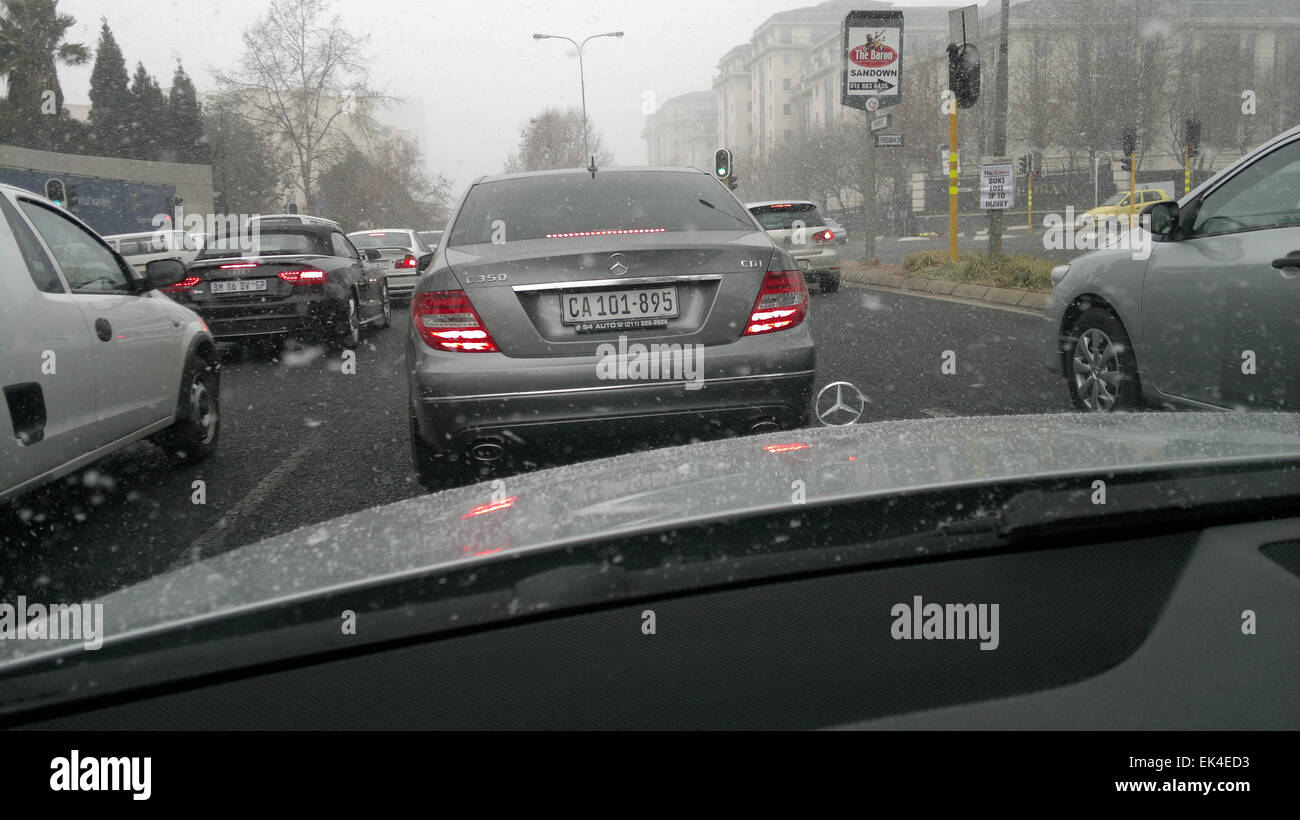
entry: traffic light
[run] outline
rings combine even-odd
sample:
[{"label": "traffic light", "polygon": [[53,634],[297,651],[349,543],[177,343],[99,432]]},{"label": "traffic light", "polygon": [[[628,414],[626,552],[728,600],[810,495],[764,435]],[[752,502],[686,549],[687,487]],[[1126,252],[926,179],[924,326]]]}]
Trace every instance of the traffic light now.
[{"label": "traffic light", "polygon": [[1034,177],[1041,175],[1043,168],[1043,158],[1041,153],[1037,152],[1030,153],[1030,174]]},{"label": "traffic light", "polygon": [[286,207],[286,213],[291,214],[295,214],[299,213],[297,204],[294,202],[289,202]]},{"label": "traffic light", "polygon": [[732,175],[732,162],[733,158],[732,153],[729,149],[721,148],[716,151],[714,167],[716,177],[723,182],[727,182]]},{"label": "traffic light", "polygon": [[949,89],[953,92],[959,108],[968,108],[975,104],[980,95],[980,54],[975,45],[968,43],[960,45],[951,42],[947,48],[949,63]]},{"label": "traffic light", "polygon": [[1131,159],[1132,155],[1129,153],[1125,153],[1120,160],[1121,169],[1127,172],[1132,170],[1132,163]]},{"label": "traffic light", "polygon": [[1136,153],[1137,141],[1137,132],[1135,128],[1129,127],[1123,131],[1123,144],[1122,148],[1123,152],[1126,156],[1130,156]]},{"label": "traffic light", "polygon": [[183,198],[179,196],[173,195],[172,198],[172,206],[173,210],[181,207],[183,203]]},{"label": "traffic light", "polygon": [[1020,155],[1017,160],[1017,170],[1022,177],[1026,176],[1029,172],[1029,157],[1026,153],[1025,155]]},{"label": "traffic light", "polygon": [[60,180],[56,179],[48,179],[45,185],[45,197],[57,205],[63,206],[66,200],[66,195],[64,183]]},{"label": "traffic light", "polygon": [[1201,124],[1199,120],[1193,119],[1187,119],[1185,123],[1185,139],[1188,158],[1193,157],[1198,155],[1201,132]]},{"label": "traffic light", "polygon": [[79,203],[78,194],[78,185],[75,183],[65,185],[66,191],[66,202],[65,206],[67,210],[71,211],[76,209]]}]

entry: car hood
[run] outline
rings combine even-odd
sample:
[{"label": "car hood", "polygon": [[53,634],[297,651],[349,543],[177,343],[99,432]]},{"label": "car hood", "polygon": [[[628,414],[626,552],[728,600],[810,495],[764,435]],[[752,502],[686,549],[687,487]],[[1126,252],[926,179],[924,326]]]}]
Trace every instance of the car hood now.
[{"label": "car hood", "polygon": [[[1067,414],[909,420],[801,430],[708,442],[625,455],[499,479],[378,507],[301,528],[179,568],[102,597],[107,640],[173,624],[387,578],[510,557],[523,551],[561,548],[579,542],[793,507],[798,493],[806,504],[951,486],[1006,482],[1029,477],[1084,475],[1220,462],[1300,458],[1300,414]],[[0,664],[50,649],[51,641],[0,641]]]}]

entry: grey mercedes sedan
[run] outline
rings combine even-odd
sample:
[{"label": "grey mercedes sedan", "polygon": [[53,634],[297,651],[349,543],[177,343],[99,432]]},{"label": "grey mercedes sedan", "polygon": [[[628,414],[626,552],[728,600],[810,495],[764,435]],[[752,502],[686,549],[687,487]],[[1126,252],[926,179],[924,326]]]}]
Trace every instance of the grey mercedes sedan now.
[{"label": "grey mercedes sedan", "polygon": [[433,489],[465,475],[464,468],[498,461],[512,451],[541,450],[564,438],[623,443],[685,433],[690,437],[796,428],[806,421],[814,375],[814,343],[808,316],[808,292],[799,268],[720,182],[699,170],[683,168],[608,168],[553,171],[485,177],[474,181],[456,208],[452,226],[412,299],[412,329],[406,345],[413,458],[422,484]]}]

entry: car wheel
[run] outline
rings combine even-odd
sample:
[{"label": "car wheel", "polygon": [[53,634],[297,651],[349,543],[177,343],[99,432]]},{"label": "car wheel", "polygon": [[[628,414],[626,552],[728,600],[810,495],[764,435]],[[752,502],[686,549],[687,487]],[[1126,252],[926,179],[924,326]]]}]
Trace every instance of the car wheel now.
[{"label": "car wheel", "polygon": [[347,324],[345,334],[339,344],[346,349],[354,349],[359,346],[361,338],[359,307],[355,294],[349,295],[346,320]]},{"label": "car wheel", "polygon": [[823,293],[834,293],[839,289],[841,278],[840,274],[828,274],[823,277],[821,281],[821,289]]},{"label": "car wheel", "polygon": [[1071,332],[1067,366],[1067,379],[1072,399],[1078,409],[1093,412],[1111,412],[1135,408],[1141,405],[1135,356],[1125,330],[1115,315],[1105,308],[1093,307],[1085,311],[1075,322]]},{"label": "car wheel", "polygon": [[377,328],[385,329],[391,326],[392,316],[392,306],[387,284],[382,285],[381,306],[381,316],[374,323]]},{"label": "car wheel", "polygon": [[165,449],[173,460],[181,464],[193,464],[204,460],[215,454],[219,440],[220,422],[219,381],[216,362],[195,357],[186,368],[182,383],[182,393],[174,425],[155,438],[155,442]]}]

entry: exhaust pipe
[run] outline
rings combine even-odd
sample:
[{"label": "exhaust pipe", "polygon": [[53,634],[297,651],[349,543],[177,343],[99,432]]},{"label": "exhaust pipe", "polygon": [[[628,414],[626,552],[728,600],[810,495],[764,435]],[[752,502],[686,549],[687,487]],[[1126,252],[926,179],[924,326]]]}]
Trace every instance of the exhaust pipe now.
[{"label": "exhaust pipe", "polygon": [[481,440],[472,444],[469,449],[469,454],[472,459],[481,463],[492,463],[501,460],[504,455],[504,448],[500,442],[495,440]]},{"label": "exhaust pipe", "polygon": [[778,424],[773,419],[759,419],[751,424],[749,429],[751,433],[766,433],[775,432],[780,429]]}]

